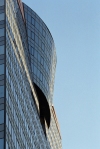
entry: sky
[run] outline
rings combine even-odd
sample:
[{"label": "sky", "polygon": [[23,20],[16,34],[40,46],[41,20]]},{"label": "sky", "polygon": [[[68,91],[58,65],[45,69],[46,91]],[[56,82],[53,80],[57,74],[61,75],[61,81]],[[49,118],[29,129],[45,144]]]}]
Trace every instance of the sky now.
[{"label": "sky", "polygon": [[46,24],[50,30],[55,42],[56,49],[57,55],[57,65],[56,69],[55,82],[54,97],[53,101],[57,115],[60,126],[60,128],[62,139],[62,143],[63,149],[100,149],[100,0],[47,0],[36,0],[38,1],[30,0],[23,0],[23,2],[33,9],[42,19]]}]

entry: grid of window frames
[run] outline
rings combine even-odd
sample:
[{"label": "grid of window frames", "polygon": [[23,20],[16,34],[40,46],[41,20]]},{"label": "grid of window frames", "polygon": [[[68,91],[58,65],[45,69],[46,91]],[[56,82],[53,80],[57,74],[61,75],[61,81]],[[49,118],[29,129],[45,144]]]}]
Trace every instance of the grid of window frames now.
[{"label": "grid of window frames", "polygon": [[5,17],[4,12],[4,0],[0,0],[0,149],[4,149],[4,15]]},{"label": "grid of window frames", "polygon": [[51,107],[51,124],[49,130],[47,128],[46,132],[47,130],[47,136],[50,143],[51,148],[56,149],[62,149],[61,138],[60,131],[59,133],[59,128],[57,127],[60,127],[56,125],[58,125],[58,122],[56,118],[55,111],[53,107]]},{"label": "grid of window frames", "polygon": [[[32,100],[31,90],[25,71],[25,67],[22,61],[24,54],[20,55],[20,50],[24,49],[23,40],[25,39],[21,35],[20,29],[18,27],[18,18],[16,19],[17,15],[16,14],[19,10],[18,8],[17,1],[11,0],[7,0],[6,3],[6,149],[25,149],[23,148],[30,149],[50,149],[50,146],[48,142],[45,137],[42,127],[40,123],[39,116],[36,109],[34,102],[33,98]],[[22,43],[23,47],[20,46]],[[21,17],[21,13],[20,16],[18,17]],[[24,27],[23,30],[24,32]]]},{"label": "grid of window frames", "polygon": [[24,4],[25,17],[26,21],[26,25],[28,37],[29,50],[31,59],[31,67],[33,75],[33,80],[38,86],[42,91],[46,97],[47,99],[52,101],[52,97],[53,93],[50,92],[53,92],[53,89],[50,88],[53,88],[54,83],[52,79],[54,79],[55,68],[56,64],[56,59],[55,48],[53,39],[50,32],[45,24],[37,14],[30,8]]}]

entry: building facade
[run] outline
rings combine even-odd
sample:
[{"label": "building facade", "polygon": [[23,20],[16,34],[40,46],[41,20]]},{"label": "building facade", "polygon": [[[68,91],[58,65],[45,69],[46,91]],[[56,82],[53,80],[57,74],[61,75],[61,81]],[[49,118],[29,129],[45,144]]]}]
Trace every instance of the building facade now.
[{"label": "building facade", "polygon": [[52,105],[53,103],[53,94],[54,78],[56,63],[56,54],[54,42],[51,34],[49,30],[45,24],[42,20],[34,11],[19,0],[0,0],[0,149],[57,149],[61,149],[61,138],[58,125],[57,119],[55,115],[54,109]]}]

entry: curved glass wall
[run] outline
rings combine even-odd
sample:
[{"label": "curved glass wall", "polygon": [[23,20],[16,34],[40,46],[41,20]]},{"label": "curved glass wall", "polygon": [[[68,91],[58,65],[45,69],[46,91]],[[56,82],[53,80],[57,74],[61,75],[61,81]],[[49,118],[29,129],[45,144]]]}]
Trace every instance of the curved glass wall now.
[{"label": "curved glass wall", "polygon": [[24,4],[25,17],[26,21],[26,27],[28,36],[28,40],[30,56],[31,67],[32,71],[33,81],[42,91],[46,97],[50,104],[51,103],[52,103],[53,90],[54,82],[54,78],[56,63],[56,55],[54,42],[51,34],[47,27],[40,17],[32,10],[27,6]]}]

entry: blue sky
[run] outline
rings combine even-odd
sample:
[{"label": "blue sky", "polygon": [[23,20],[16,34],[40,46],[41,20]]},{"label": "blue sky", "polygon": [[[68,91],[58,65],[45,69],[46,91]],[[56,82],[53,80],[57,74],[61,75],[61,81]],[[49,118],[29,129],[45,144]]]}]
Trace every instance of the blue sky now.
[{"label": "blue sky", "polygon": [[55,42],[57,54],[57,66],[55,80],[54,100],[54,104],[60,125],[60,127],[62,138],[62,143],[63,149],[100,149],[100,0],[66,0],[60,1],[62,0],[44,0],[40,1],[40,0],[35,1],[31,0],[30,1],[24,0],[22,1],[32,8],[43,20],[46,24],[50,30]]}]

